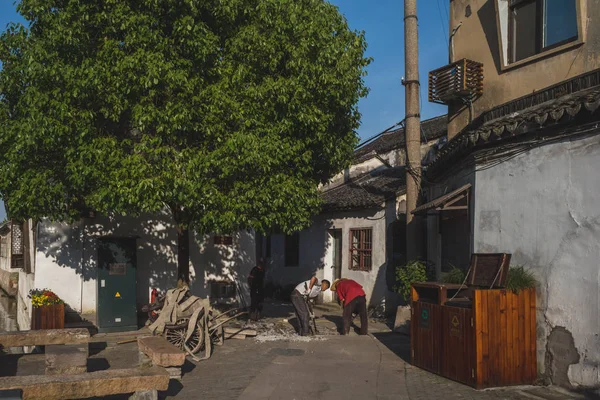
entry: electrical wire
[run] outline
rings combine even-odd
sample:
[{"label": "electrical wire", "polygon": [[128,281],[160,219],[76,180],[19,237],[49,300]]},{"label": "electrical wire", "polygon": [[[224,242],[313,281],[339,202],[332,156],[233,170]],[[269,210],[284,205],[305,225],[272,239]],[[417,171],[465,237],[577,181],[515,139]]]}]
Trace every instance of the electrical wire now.
[{"label": "electrical wire", "polygon": [[[437,0],[437,3],[440,19],[442,23],[441,26],[443,32],[443,36],[445,40],[445,42],[448,42],[448,37],[447,33],[445,29],[444,19],[442,13],[441,7],[440,4],[440,0]],[[448,21],[448,19],[445,20]]]}]

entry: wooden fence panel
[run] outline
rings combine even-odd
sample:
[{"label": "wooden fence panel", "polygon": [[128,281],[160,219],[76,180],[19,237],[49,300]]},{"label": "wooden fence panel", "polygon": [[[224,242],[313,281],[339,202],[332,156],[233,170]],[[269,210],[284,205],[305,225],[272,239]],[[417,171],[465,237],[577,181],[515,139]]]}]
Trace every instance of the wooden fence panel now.
[{"label": "wooden fence panel", "polygon": [[474,333],[475,329],[472,323],[472,309],[444,306],[442,313],[442,334],[443,340],[442,375],[450,379],[458,381],[469,385],[473,385],[475,381],[474,371],[475,365],[475,350]]},{"label": "wooden fence panel", "polygon": [[439,305],[421,302],[412,302],[411,331],[411,356],[412,364],[429,371],[440,374],[440,362],[442,354],[441,348],[442,336],[441,322],[442,312],[442,307]]}]

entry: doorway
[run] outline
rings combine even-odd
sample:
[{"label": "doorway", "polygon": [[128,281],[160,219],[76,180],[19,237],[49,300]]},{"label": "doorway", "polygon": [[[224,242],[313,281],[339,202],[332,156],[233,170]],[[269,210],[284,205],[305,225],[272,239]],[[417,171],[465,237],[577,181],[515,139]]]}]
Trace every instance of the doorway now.
[{"label": "doorway", "polygon": [[112,332],[137,330],[136,283],[137,262],[136,257],[136,238],[103,238],[98,241],[97,312],[97,324],[100,332]]},{"label": "doorway", "polygon": [[[332,249],[332,279],[331,284],[336,279],[341,279],[342,275],[342,229],[330,229],[329,234],[331,239]],[[337,294],[332,292],[332,301],[337,302],[338,300]]]}]

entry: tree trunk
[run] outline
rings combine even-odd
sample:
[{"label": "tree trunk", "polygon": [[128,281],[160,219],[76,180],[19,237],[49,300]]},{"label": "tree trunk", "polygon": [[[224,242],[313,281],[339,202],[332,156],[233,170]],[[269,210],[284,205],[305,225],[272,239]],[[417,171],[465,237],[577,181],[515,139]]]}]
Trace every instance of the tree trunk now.
[{"label": "tree trunk", "polygon": [[177,245],[178,281],[178,287],[180,283],[185,284],[189,284],[189,262],[190,258],[189,253],[189,230],[178,225],[177,230],[178,236]]}]

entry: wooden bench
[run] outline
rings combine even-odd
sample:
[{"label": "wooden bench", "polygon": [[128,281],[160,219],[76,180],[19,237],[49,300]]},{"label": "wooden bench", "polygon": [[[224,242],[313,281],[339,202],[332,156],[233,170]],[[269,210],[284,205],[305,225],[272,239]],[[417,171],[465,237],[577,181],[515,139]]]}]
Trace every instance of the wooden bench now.
[{"label": "wooden bench", "polygon": [[170,377],[167,371],[160,367],[152,367],[148,368],[120,369],[109,370],[73,375],[41,375],[0,377],[0,392],[5,391],[21,390],[23,399],[45,399],[49,400],[70,399],[77,399],[93,397],[99,397],[153,390],[163,391],[168,389]]},{"label": "wooden bench", "polygon": [[28,331],[6,332],[0,333],[0,346],[7,348],[10,347],[37,346],[71,344],[82,344],[90,342],[90,334],[88,330],[83,328],[76,328],[74,329],[32,330]]}]

